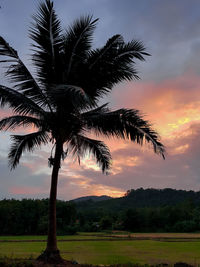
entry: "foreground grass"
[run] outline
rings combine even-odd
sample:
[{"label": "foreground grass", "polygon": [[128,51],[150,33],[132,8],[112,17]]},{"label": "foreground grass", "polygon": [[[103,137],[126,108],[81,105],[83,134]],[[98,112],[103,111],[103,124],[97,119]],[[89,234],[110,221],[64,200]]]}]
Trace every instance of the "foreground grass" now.
[{"label": "foreground grass", "polygon": [[[144,264],[172,263],[179,262],[186,262],[195,265],[200,264],[200,240],[193,242],[181,242],[179,241],[175,242],[149,240],[131,240],[107,241],[97,240],[95,233],[93,237],[96,241],[87,241],[87,238],[91,239],[92,234],[87,235],[65,236],[58,237],[58,245],[63,258],[67,260],[74,260],[83,264],[101,264],[105,265],[114,264],[137,263]],[[0,257],[23,258],[27,258],[31,257],[36,258],[45,248],[45,242],[37,242],[36,240],[46,240],[46,236],[27,236],[13,237],[0,237],[1,240],[11,240],[22,241],[20,242],[0,242]],[[171,237],[173,240],[180,237],[177,233]],[[66,239],[75,240],[67,242],[61,241]],[[26,242],[23,240],[35,240],[34,242]],[[165,234],[165,237],[170,237],[170,234]],[[103,234],[99,234],[99,238],[102,238]],[[191,239],[196,238],[192,234]],[[181,237],[185,237],[183,233]],[[74,241],[79,239],[81,241]]]},{"label": "foreground grass", "polygon": [[96,241],[91,242],[87,241],[78,243],[70,243],[72,244],[61,242],[59,243],[59,247],[62,253],[63,257],[69,260],[72,258],[76,260],[81,263],[102,264],[119,264],[131,262],[132,263],[138,263],[143,264],[147,263],[152,264],[161,263],[166,262],[164,263],[187,262],[193,264],[200,263],[200,242],[161,242],[148,240],[146,241]]}]

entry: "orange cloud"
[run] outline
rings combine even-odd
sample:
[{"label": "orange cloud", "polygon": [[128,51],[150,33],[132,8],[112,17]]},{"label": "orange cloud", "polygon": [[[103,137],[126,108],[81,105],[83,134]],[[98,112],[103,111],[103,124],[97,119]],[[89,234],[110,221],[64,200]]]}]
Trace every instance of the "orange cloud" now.
[{"label": "orange cloud", "polygon": [[61,187],[58,188],[59,197],[60,196],[66,196],[66,191],[70,191],[70,195],[74,198],[78,196],[82,196],[95,195],[99,196],[104,195],[108,195],[112,197],[119,197],[124,195],[125,191],[121,189],[116,187],[103,184],[102,184],[100,180],[98,184],[97,182],[96,184],[92,182],[92,179],[88,179],[87,177],[83,177],[82,179],[66,179],[66,183]]},{"label": "orange cloud", "polygon": [[17,195],[31,195],[43,193],[47,193],[49,191],[39,188],[41,187],[26,186],[22,186],[18,187],[17,186],[13,187],[10,187],[9,189],[9,193]]},{"label": "orange cloud", "polygon": [[182,145],[175,147],[173,152],[171,153],[176,155],[177,154],[181,154],[186,153],[187,149],[188,151],[189,145],[190,144],[186,144]]},{"label": "orange cloud", "polygon": [[182,131],[186,127],[187,127],[194,122],[200,120],[200,95],[199,91],[200,77],[189,73],[184,74],[186,75],[169,80],[163,81],[158,83],[152,82],[144,82],[132,83],[126,86],[126,88],[122,91],[127,92],[123,95],[118,91],[114,92],[113,95],[114,102],[117,103],[117,106],[122,104],[126,107],[140,109],[142,113],[147,114],[146,118],[152,122],[162,137],[169,137],[176,130]]}]

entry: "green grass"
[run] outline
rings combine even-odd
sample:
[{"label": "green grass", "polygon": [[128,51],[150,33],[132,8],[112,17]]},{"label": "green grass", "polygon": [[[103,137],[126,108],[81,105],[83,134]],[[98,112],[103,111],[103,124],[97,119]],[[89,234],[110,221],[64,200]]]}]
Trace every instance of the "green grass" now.
[{"label": "green grass", "polygon": [[[82,235],[82,234],[63,236],[57,236],[57,239],[60,240],[77,240],[84,239],[82,240],[93,239],[110,239],[110,237],[108,236],[103,236],[107,234],[103,233],[105,234],[95,234],[89,233],[91,234]],[[0,236],[0,241],[24,241],[39,240],[43,240],[43,241],[47,240],[47,236],[42,235],[40,236]]]},{"label": "green grass", "polygon": [[200,263],[200,242],[161,242],[148,240],[146,241],[95,241],[91,242],[87,241],[78,243],[76,242],[69,243],[59,242],[59,247],[62,253],[63,257],[69,260],[72,258],[76,260],[81,263],[102,264],[112,264],[129,263],[127,262],[144,264],[146,263],[153,264],[166,262],[164,263],[187,262],[192,264],[196,263]]},{"label": "green grass", "polygon": [[18,241],[27,240],[41,240],[39,239],[44,240],[46,240],[47,237],[45,236],[0,236],[0,240],[2,241],[3,240],[9,241],[14,240]]},{"label": "green grass", "polygon": [[[88,235],[62,236],[58,237],[59,242],[58,243],[59,248],[63,257],[68,260],[75,260],[80,263],[95,264],[102,264],[106,265],[113,264],[131,263],[150,264],[165,263],[186,262],[194,265],[196,264],[200,264],[200,241],[192,242],[172,242],[148,240],[121,241],[86,241],[88,240],[64,242],[63,239],[72,239],[91,238],[92,234]],[[46,239],[46,236],[26,236],[14,237],[11,236],[7,237],[0,237],[1,240],[19,240],[22,242],[0,242],[0,257],[22,258],[37,257],[45,248],[45,242],[23,242],[23,240],[37,240]],[[96,235],[92,237],[96,240]],[[100,233],[99,238],[103,237]]]}]

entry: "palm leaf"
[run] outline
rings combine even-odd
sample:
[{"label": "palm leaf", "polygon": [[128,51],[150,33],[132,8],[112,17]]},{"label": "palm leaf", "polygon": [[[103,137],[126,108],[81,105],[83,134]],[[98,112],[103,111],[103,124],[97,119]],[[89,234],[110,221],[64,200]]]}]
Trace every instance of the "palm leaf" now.
[{"label": "palm leaf", "polygon": [[[138,72],[134,65],[134,59],[142,60],[146,59],[143,57],[149,55],[146,50],[142,42],[135,40],[125,43],[120,35],[115,35],[108,40],[105,46],[99,49],[92,50],[89,54],[86,61],[84,66],[77,70],[78,73],[80,73],[79,82],[84,89],[87,93],[89,95],[97,100],[112,89],[114,85],[125,80],[139,79]],[[76,80],[74,78],[74,83]]]},{"label": "palm leaf", "polygon": [[68,63],[66,71],[66,79],[67,81],[72,68],[73,63],[74,59],[77,65],[77,62],[84,62],[86,58],[86,56],[88,52],[91,47],[92,37],[93,32],[96,26],[96,21],[97,23],[98,19],[92,20],[92,16],[85,16],[87,17],[82,17],[74,22],[74,23],[66,32],[63,39],[64,45],[64,51],[63,49],[64,54],[63,54],[65,62],[69,62]]},{"label": "palm leaf", "polygon": [[104,114],[110,111],[108,107],[108,103],[107,103],[103,104],[103,105],[89,111],[82,113],[83,120],[84,119],[93,118],[93,120],[95,116],[99,117],[101,115],[99,114]]},{"label": "palm leaf", "polygon": [[58,19],[53,7],[53,2],[46,0],[45,3],[40,4],[38,13],[32,17],[34,20],[33,25],[30,29],[30,36],[34,43],[33,47],[35,47],[34,51],[33,62],[37,68],[37,73],[39,80],[43,82],[46,86],[49,84],[58,82],[62,74],[60,71],[60,57],[59,55],[62,44],[61,31],[60,22]]},{"label": "palm leaf", "polygon": [[3,107],[6,105],[7,105],[13,109],[13,111],[22,115],[30,114],[35,115],[39,115],[44,114],[44,110],[31,100],[24,95],[12,89],[5,86],[0,85],[0,106]]},{"label": "palm leaf", "polygon": [[95,101],[85,93],[85,92],[81,87],[72,85],[58,84],[60,85],[52,85],[51,90],[49,90],[48,95],[51,100],[51,103],[54,103],[55,107],[57,107],[57,108],[62,106],[66,109],[72,109],[79,110],[89,108],[95,106]]},{"label": "palm leaf", "polygon": [[152,144],[155,152],[162,155],[164,159],[165,148],[164,147],[159,140],[159,136],[152,128],[148,121],[143,120],[141,116],[137,110],[129,109],[121,109],[111,112],[105,112],[101,110],[92,114],[92,112],[88,112],[83,114],[82,115],[85,120],[86,127],[91,130],[95,130],[96,133],[104,135],[109,136],[111,135],[115,137],[124,139],[128,139],[141,145],[145,141]]},{"label": "palm leaf", "polygon": [[4,130],[5,131],[10,130],[14,130],[18,127],[28,127],[33,125],[34,126],[38,128],[42,126],[42,121],[36,118],[28,116],[24,116],[16,115],[17,116],[12,116],[4,118],[1,120],[0,121],[0,130]]},{"label": "palm leaf", "polygon": [[49,140],[49,138],[48,134],[44,131],[40,131],[25,135],[12,135],[11,137],[13,141],[8,157],[9,159],[9,167],[10,165],[11,169],[14,169],[17,165],[18,164],[23,152],[28,151],[33,151],[35,147],[39,147],[43,144],[47,144]]},{"label": "palm leaf", "polygon": [[107,41],[105,46],[103,48],[94,50],[90,52],[90,56],[88,59],[89,66],[89,70],[91,70],[94,66],[99,64],[99,61],[105,61],[106,58],[109,63],[109,60],[110,56],[113,56],[113,53],[115,55],[117,51],[119,46],[124,42],[122,36],[118,34],[112,37]]},{"label": "palm leaf", "polygon": [[48,102],[46,97],[27,68],[21,60],[18,55],[17,51],[12,48],[4,39],[4,38],[0,36],[0,56],[4,56],[12,59],[1,60],[0,62],[12,63],[6,72],[6,76],[8,76],[11,82],[15,83],[15,88],[30,98],[37,103],[43,106],[44,105],[48,105]]},{"label": "palm leaf", "polygon": [[143,43],[143,42],[136,40],[132,40],[132,41],[127,43],[123,43],[119,45],[116,57],[115,56],[114,60],[126,60],[127,63],[131,63],[129,62],[135,59],[133,58],[135,58],[141,61],[145,61],[144,55],[145,56],[150,56],[150,54],[146,52],[146,49]]},{"label": "palm leaf", "polygon": [[96,140],[86,137],[82,135],[75,135],[77,136],[73,136],[70,141],[69,144],[74,155],[77,155],[80,162],[80,157],[84,157],[87,151],[93,154],[96,160],[98,165],[101,167],[102,171],[103,172],[104,172],[110,169],[111,161],[111,155],[109,150],[107,146],[101,141]]},{"label": "palm leaf", "polygon": [[[18,54],[16,50],[15,50],[11,47],[10,46],[4,39],[1,35],[0,38],[0,55],[3,56],[10,57],[14,59],[9,61],[9,62],[11,61],[15,62],[15,61],[18,56]],[[6,60],[3,61],[6,62]]]}]

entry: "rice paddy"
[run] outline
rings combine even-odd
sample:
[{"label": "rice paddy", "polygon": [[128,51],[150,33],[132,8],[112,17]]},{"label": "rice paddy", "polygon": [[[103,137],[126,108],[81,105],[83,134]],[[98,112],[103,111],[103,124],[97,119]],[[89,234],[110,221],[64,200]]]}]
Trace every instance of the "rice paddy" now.
[{"label": "rice paddy", "polygon": [[[200,264],[200,233],[195,234],[161,233],[144,233],[140,234],[120,233],[82,233],[72,236],[58,236],[58,246],[61,252],[62,257],[67,260],[73,260],[83,264],[94,264],[103,265],[128,263],[151,264],[165,263],[172,264],[176,262],[185,262],[194,265]],[[30,257],[35,258],[45,249],[46,236],[0,236],[0,257],[22,258],[25,259]]]}]

